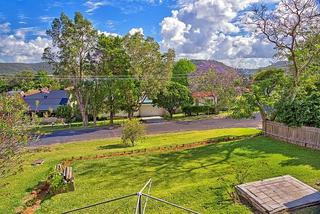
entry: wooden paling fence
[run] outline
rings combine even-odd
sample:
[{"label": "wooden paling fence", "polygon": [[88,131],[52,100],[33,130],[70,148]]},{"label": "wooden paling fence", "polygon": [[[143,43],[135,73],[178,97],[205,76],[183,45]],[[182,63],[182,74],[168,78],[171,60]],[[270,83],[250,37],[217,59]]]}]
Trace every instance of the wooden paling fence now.
[{"label": "wooden paling fence", "polygon": [[289,127],[281,123],[270,121],[264,121],[264,126],[263,128],[265,132],[265,134],[274,138],[285,141],[289,143],[295,144],[301,146],[315,149],[320,150],[320,128],[308,127]]}]

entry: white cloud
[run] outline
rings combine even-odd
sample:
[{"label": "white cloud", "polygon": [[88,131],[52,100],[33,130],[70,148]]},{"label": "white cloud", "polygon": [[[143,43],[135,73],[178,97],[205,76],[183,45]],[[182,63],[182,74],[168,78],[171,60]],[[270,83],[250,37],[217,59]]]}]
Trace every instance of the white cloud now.
[{"label": "white cloud", "polygon": [[163,4],[164,0],[130,0],[126,1],[122,0],[87,0],[84,5],[88,8],[86,12],[89,14],[92,14],[94,10],[106,5],[119,9],[122,13],[127,15],[130,14],[135,14],[140,12],[146,9],[146,6],[157,6]]},{"label": "white cloud", "polygon": [[132,28],[129,32],[130,35],[133,35],[137,33],[142,33],[140,34],[144,35],[144,32],[142,28]]},{"label": "white cloud", "polygon": [[50,22],[56,17],[48,16],[40,16],[39,18],[41,22],[46,23]]},{"label": "white cloud", "polygon": [[27,63],[35,62],[39,62],[41,61],[41,57],[44,50],[44,48],[48,47],[51,43],[49,39],[41,37],[37,37],[34,39],[27,41],[26,41],[22,38],[12,35],[0,35],[0,41],[1,39],[0,48],[0,59],[1,61],[10,62],[29,62]]},{"label": "white cloud", "polygon": [[46,35],[46,31],[44,30],[42,30],[36,27],[26,27],[24,28],[19,28],[15,30],[15,36],[19,38],[23,39],[27,36],[25,35],[41,36],[45,36]]},{"label": "white cloud", "polygon": [[179,12],[175,10],[173,12],[172,10],[172,15],[173,16],[164,18],[164,19],[161,24],[161,33],[164,37],[165,39],[170,38],[163,42],[166,47],[173,47],[179,45],[183,45],[187,40],[185,36],[185,34],[189,33],[190,30],[192,26],[189,23],[188,25],[181,21],[179,19],[177,16]]},{"label": "white cloud", "polygon": [[107,36],[112,36],[117,37],[117,36],[121,37],[122,36],[116,33],[109,32],[103,31],[98,30],[98,33],[99,35],[104,34]]},{"label": "white cloud", "polygon": [[274,53],[273,47],[269,44],[256,38],[254,34],[250,32],[246,32],[248,29],[243,26],[240,21],[239,13],[245,9],[253,3],[261,2],[266,0],[179,0],[179,9],[172,11],[171,17],[165,17],[160,24],[162,39],[161,43],[163,49],[172,48],[176,50],[178,57],[184,57],[206,59],[215,59],[223,61],[237,62],[237,59],[252,59],[256,58],[260,60],[246,60],[247,64],[251,61],[254,62],[255,66],[260,67],[257,63],[264,64],[271,59]]},{"label": "white cloud", "polygon": [[5,22],[5,23],[0,24],[0,33],[7,33],[11,31],[10,26],[11,24],[9,22]]},{"label": "white cloud", "polygon": [[241,68],[254,69],[262,67],[265,67],[276,62],[276,60],[272,58],[237,58],[235,59],[229,59],[219,60],[222,62],[226,64],[235,68]]},{"label": "white cloud", "polygon": [[110,29],[111,31],[115,30],[115,22],[112,20],[108,20],[106,21],[106,25],[109,31]]},{"label": "white cloud", "polygon": [[87,13],[91,13],[95,10],[98,9],[103,6],[107,5],[107,2],[106,1],[94,0],[90,0],[86,1],[84,5],[88,8],[86,11]]}]

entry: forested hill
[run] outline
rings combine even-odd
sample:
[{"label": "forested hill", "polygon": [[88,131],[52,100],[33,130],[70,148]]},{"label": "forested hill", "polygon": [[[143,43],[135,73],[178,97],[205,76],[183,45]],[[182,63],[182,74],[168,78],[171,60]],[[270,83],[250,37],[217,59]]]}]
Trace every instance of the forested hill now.
[{"label": "forested hill", "polygon": [[235,69],[229,66],[228,66],[221,62],[214,60],[190,60],[197,66],[197,70],[201,70],[205,71],[209,69],[210,68],[214,68],[216,71],[221,72],[233,70],[235,70]]},{"label": "forested hill", "polygon": [[[50,65],[44,62],[40,62],[42,63],[0,63],[0,74],[13,74],[21,71],[30,70],[32,71],[45,70],[50,73],[54,72],[53,71]],[[213,66],[217,71],[221,72],[231,70],[235,70],[235,69],[222,63],[222,62],[217,61],[213,60],[191,60],[197,67],[197,68],[204,71],[206,66],[211,67]],[[251,75],[258,71],[260,69],[236,69],[241,74],[250,76]],[[278,62],[266,68],[273,67],[284,68],[287,66],[287,62],[281,61]]]},{"label": "forested hill", "polygon": [[[0,63],[0,74],[13,74],[22,71],[27,70],[36,71],[41,70],[45,70],[51,73],[53,72],[51,66],[48,64],[43,62],[41,63]],[[203,69],[207,66],[211,67],[212,66],[218,71],[222,72],[222,71],[234,69],[220,62],[213,60],[191,60],[198,68]]]},{"label": "forested hill", "polygon": [[238,69],[239,72],[246,76],[250,76],[254,74],[258,71],[263,69],[274,68],[280,68],[286,70],[288,68],[289,64],[287,61],[279,61],[269,66],[265,67],[263,67],[255,69]]},{"label": "forested hill", "polygon": [[52,73],[53,72],[51,67],[49,64],[42,62],[40,63],[0,63],[0,74],[13,74],[22,71],[28,70],[35,71],[35,72],[39,70],[45,70],[50,73]]}]

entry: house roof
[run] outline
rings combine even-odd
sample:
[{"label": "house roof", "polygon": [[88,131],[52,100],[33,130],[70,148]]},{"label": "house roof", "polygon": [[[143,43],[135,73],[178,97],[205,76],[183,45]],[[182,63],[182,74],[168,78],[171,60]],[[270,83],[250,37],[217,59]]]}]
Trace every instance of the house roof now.
[{"label": "house roof", "polygon": [[[55,110],[61,105],[65,105],[68,103],[69,99],[69,95],[67,91],[63,90],[54,90],[52,91],[41,91],[37,93],[29,95],[24,96],[23,98],[26,103],[29,107],[30,112],[31,111],[47,111],[50,109]],[[37,107],[37,102],[39,102],[38,106]]]},{"label": "house roof", "polygon": [[192,97],[197,98],[213,97],[216,97],[216,94],[212,92],[208,92],[203,91],[199,92],[194,92],[192,93]]}]

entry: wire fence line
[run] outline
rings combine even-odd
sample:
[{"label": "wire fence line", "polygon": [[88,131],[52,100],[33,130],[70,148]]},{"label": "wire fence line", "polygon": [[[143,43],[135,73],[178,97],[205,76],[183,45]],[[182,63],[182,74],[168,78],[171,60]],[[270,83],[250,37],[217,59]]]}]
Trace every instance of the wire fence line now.
[{"label": "wire fence line", "polygon": [[88,209],[93,207],[101,205],[112,202],[128,198],[136,195],[136,193],[132,193],[134,194],[130,194],[115,198],[100,202],[93,204],[78,208],[64,212],[61,214],[66,214],[76,212],[82,210]]},{"label": "wire fence line", "polygon": [[[165,200],[151,195],[150,194],[151,189],[152,181],[153,180],[149,179],[139,192],[121,196],[116,198],[110,199],[100,202],[82,207],[67,211],[62,213],[62,214],[66,214],[73,213],[79,211],[85,210],[91,208],[105,204],[130,198],[131,197],[137,197],[137,200],[135,208],[135,214],[145,214],[146,209],[148,200],[149,199],[171,206],[189,213],[196,214],[200,214],[200,213],[190,209]],[[144,191],[148,186],[148,192],[147,194],[143,193]],[[145,202],[143,206],[143,197],[145,198]],[[115,210],[119,209],[119,207],[118,206]]]},{"label": "wire fence line", "polygon": [[[57,75],[46,75],[49,77],[59,80],[68,80],[79,79],[84,80],[88,79],[88,80],[92,79],[105,80],[112,80],[116,79],[121,80],[130,80],[135,79],[133,80],[138,80],[146,78],[146,76],[140,76],[120,75],[115,75],[107,76],[109,75],[103,76],[105,75],[97,76],[93,76],[89,75],[80,77],[81,76],[75,76]],[[30,79],[30,80],[37,77],[42,77],[44,76],[34,74],[32,77],[28,77],[20,76],[9,74],[0,74],[0,78],[5,79]],[[202,75],[194,74],[176,74],[178,75],[174,75],[171,77],[178,79],[182,79],[188,77],[195,77],[200,76]],[[159,77],[156,79],[163,80],[168,78]],[[156,78],[153,76],[147,76],[150,78]]]}]

